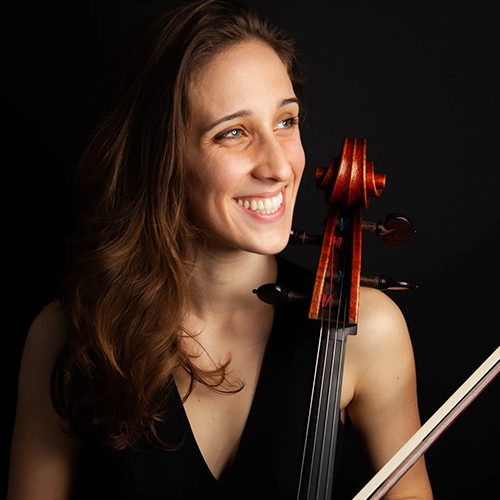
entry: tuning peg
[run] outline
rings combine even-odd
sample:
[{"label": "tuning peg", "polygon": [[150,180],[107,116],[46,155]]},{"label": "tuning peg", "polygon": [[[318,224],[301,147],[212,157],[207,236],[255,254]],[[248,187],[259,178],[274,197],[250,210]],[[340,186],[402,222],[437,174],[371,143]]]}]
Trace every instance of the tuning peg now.
[{"label": "tuning peg", "polygon": [[414,283],[399,280],[382,275],[378,276],[371,276],[362,275],[360,278],[360,282],[361,286],[362,286],[384,290],[388,289],[397,290],[413,290],[418,289],[418,285]]},{"label": "tuning peg", "polygon": [[382,236],[384,243],[385,243],[391,246],[398,246],[407,242],[416,231],[413,229],[413,225],[410,219],[399,213],[392,213],[387,215],[385,223],[380,221],[374,222],[362,221],[362,229],[376,234]]},{"label": "tuning peg", "polygon": [[[382,290],[390,289],[395,290],[403,290],[418,289],[418,285],[414,283],[395,279],[393,278],[382,275],[378,276],[372,275],[360,275],[360,285],[365,287],[374,288]],[[342,277],[338,271],[334,271],[332,276],[329,271],[326,274],[326,282],[331,281],[335,283],[338,283]]]},{"label": "tuning peg", "polygon": [[295,292],[284,286],[275,283],[262,285],[257,289],[251,290],[259,299],[266,303],[277,306],[287,304],[293,302],[299,302],[307,299],[307,295],[305,293]]},{"label": "tuning peg", "polygon": [[[306,232],[302,230],[296,230],[292,228],[290,234],[288,244],[295,245],[314,245],[321,246],[323,242],[323,235],[311,234]],[[344,239],[340,236],[334,236],[334,240],[335,248],[339,250],[343,250],[344,246]],[[339,235],[341,232],[339,229]]]},{"label": "tuning peg", "polygon": [[[288,304],[294,302],[299,302],[308,299],[307,294],[300,292],[295,292],[288,288],[276,283],[261,285],[258,289],[251,290],[261,300],[266,303],[276,306]],[[418,285],[413,283],[394,279],[383,275],[378,276],[368,275],[361,275],[360,280],[361,286],[383,290],[391,289],[392,290],[403,290],[418,289]],[[335,282],[339,279],[339,275],[336,271],[333,277]],[[331,276],[328,272],[327,279]]]},{"label": "tuning peg", "polygon": [[[384,243],[393,246],[398,246],[404,244],[410,239],[412,235],[418,233],[414,229],[411,220],[405,216],[399,213],[392,213],[386,216],[385,223],[379,220],[376,222],[362,221],[362,230],[382,236]],[[301,230],[297,230],[292,228],[290,232],[289,244],[300,245],[321,245],[323,240],[323,235],[311,234]],[[338,220],[336,226],[336,232],[342,233],[344,229],[342,226],[343,220]]]},{"label": "tuning peg", "polygon": [[307,233],[305,231],[292,228],[290,232],[289,243],[290,244],[303,245],[307,244],[314,245],[322,245],[323,235],[319,235]]}]

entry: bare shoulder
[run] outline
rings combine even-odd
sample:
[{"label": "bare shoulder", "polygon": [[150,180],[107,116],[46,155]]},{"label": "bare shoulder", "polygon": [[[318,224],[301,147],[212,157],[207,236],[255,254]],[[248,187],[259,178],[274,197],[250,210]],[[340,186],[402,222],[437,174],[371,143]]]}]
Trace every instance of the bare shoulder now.
[{"label": "bare shoulder", "polygon": [[358,323],[358,333],[357,337],[361,340],[366,349],[370,351],[375,348],[378,351],[382,349],[407,345],[409,341],[409,335],[405,319],[401,311],[395,302],[388,296],[384,293],[378,290],[369,288],[362,288],[360,296],[359,316]]},{"label": "bare shoulder", "polygon": [[51,376],[54,365],[67,336],[67,324],[65,316],[59,302],[55,301],[44,308],[34,320],[27,335],[22,358],[19,380],[19,404],[26,400],[32,404],[49,393]]},{"label": "bare shoulder", "polygon": [[413,350],[405,319],[401,311],[394,301],[384,293],[378,290],[366,288],[362,288],[361,291],[357,335],[348,339],[348,347],[347,354],[351,374],[356,382],[357,391],[369,387],[373,391],[373,385],[377,380],[381,383],[398,377],[412,377],[414,368]]},{"label": "bare shoulder", "polygon": [[406,323],[402,313],[397,305],[388,295],[381,291],[375,289],[362,287],[360,295],[359,321],[363,323],[369,323],[374,331],[383,330],[389,327],[402,327],[406,328]]},{"label": "bare shoulder", "polygon": [[30,328],[26,339],[21,366],[20,381],[20,385],[23,381],[24,377],[32,375],[41,376],[52,372],[53,367],[61,348],[65,341],[67,336],[67,323],[66,318],[59,301],[54,301],[44,308],[35,319]]},{"label": "bare shoulder", "polygon": [[67,336],[67,325],[65,316],[58,301],[47,306],[34,320],[27,336],[20,368],[16,416],[12,442],[8,496],[9,500],[21,498],[68,498],[71,485],[71,479],[74,473],[79,446],[77,441],[64,432],[65,423],[53,409],[51,395],[51,378],[54,365]]},{"label": "bare shoulder", "polygon": [[44,350],[59,346],[65,341],[67,333],[67,321],[61,305],[59,301],[54,301],[46,306],[38,315],[33,322],[28,333],[27,344],[37,344],[41,343],[41,346],[46,348]]}]

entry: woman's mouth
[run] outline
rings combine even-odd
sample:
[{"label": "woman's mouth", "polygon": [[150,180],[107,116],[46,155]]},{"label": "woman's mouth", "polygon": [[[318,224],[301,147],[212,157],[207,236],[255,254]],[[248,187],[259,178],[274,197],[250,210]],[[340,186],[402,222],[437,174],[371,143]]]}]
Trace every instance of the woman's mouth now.
[{"label": "woman's mouth", "polygon": [[268,198],[241,198],[243,199],[236,198],[236,202],[241,206],[249,210],[262,214],[272,214],[279,210],[283,202],[283,195],[281,191],[278,195]]}]

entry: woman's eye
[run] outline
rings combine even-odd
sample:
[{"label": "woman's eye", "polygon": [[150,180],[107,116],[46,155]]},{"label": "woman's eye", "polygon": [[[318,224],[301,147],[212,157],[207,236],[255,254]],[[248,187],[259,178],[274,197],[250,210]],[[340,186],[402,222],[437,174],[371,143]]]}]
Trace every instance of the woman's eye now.
[{"label": "woman's eye", "polygon": [[232,129],[230,130],[222,133],[216,136],[216,140],[218,140],[228,138],[236,138],[241,137],[242,133],[241,129]]},{"label": "woman's eye", "polygon": [[292,127],[298,123],[298,119],[297,117],[293,117],[281,121],[277,124],[276,128],[281,129],[291,128]]}]

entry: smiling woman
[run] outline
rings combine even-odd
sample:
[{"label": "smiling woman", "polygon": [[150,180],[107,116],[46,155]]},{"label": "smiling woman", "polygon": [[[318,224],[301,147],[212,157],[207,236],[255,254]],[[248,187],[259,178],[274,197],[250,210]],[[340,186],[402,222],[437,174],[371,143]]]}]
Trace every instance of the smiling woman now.
[{"label": "smiling woman", "polygon": [[[194,0],[159,10],[147,18],[124,46],[113,100],[83,156],[75,180],[75,206],[80,219],[63,296],[40,314],[31,327],[24,350],[10,472],[9,498],[161,499],[178,498],[296,498],[318,335],[307,320],[307,305],[278,309],[259,300],[251,291],[263,283],[279,281],[298,291],[307,291],[313,283],[309,272],[275,257],[288,242],[296,197],[305,162],[300,136],[301,86],[293,44],[285,34],[267,24],[237,0]],[[379,469],[419,425],[412,352],[404,320],[394,303],[376,291],[363,291],[357,337],[348,341],[341,405],[343,421],[354,425],[364,443],[373,468]],[[424,465],[421,460],[386,498],[432,498]]]},{"label": "smiling woman", "polygon": [[299,105],[286,68],[274,50],[260,41],[248,41],[225,51],[207,67],[193,76],[189,93],[190,111],[187,166],[191,187],[190,206],[192,218],[219,252],[224,248],[230,251],[240,250],[271,255],[280,252],[288,242],[295,201],[305,161],[298,127]]}]

